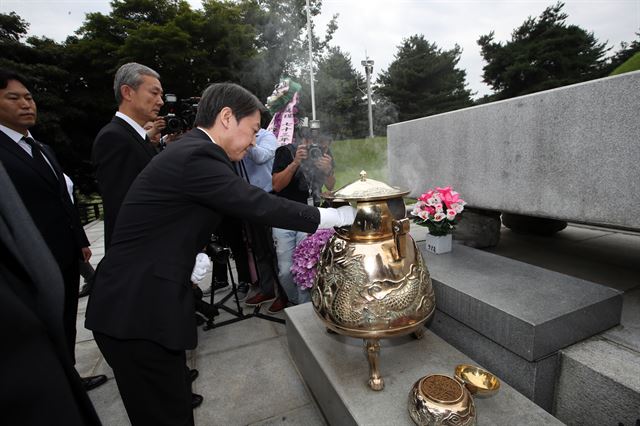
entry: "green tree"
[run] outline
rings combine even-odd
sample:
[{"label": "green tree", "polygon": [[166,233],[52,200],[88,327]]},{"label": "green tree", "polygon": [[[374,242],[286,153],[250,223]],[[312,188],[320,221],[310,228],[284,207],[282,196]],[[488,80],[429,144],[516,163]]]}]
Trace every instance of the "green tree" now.
[{"label": "green tree", "polygon": [[[330,47],[327,55],[318,62],[314,86],[316,98],[317,119],[321,121],[321,130],[330,133],[335,139],[344,139],[365,136],[367,127],[366,105],[361,88],[365,87],[364,77],[354,69],[349,55],[344,53],[337,47]],[[301,113],[311,118],[311,100],[309,95],[302,98],[300,107]],[[303,94],[310,93],[310,86],[307,75],[303,77]]]},{"label": "green tree", "polygon": [[560,2],[545,9],[537,19],[530,17],[519,27],[514,30],[510,41],[504,44],[494,41],[494,31],[477,39],[481,49],[481,54],[487,63],[483,68],[483,81],[492,87],[498,100],[553,88],[593,79],[601,76],[604,63],[604,56],[608,49],[605,44],[599,43],[593,34],[577,26],[566,24],[568,15],[562,11],[564,4]]},{"label": "green tree", "polygon": [[[264,101],[282,77],[292,77],[297,80],[302,80],[301,76],[308,73],[308,50],[306,0],[245,0],[240,3],[247,11],[246,16],[247,22],[254,27],[256,33],[255,42],[257,53],[251,60],[247,62],[241,77],[244,84]],[[321,40],[317,34],[317,30],[313,24],[313,17],[319,15],[322,4],[321,0],[310,0],[310,14],[312,18],[312,40],[314,59],[316,63],[322,58],[337,27],[337,14],[330,22]],[[308,92],[303,95],[308,97]]]},{"label": "green tree", "polygon": [[605,75],[609,75],[615,70],[635,55],[640,52],[640,31],[635,34],[638,38],[630,43],[624,42],[620,42],[620,48],[612,57],[608,59],[606,66],[603,73]]},{"label": "green tree", "polygon": [[399,120],[403,121],[454,110],[471,105],[470,92],[465,86],[466,71],[456,68],[461,54],[461,48],[457,45],[451,50],[440,50],[437,45],[426,40],[423,35],[413,35],[403,41],[388,69],[379,75],[377,93],[396,106]]}]

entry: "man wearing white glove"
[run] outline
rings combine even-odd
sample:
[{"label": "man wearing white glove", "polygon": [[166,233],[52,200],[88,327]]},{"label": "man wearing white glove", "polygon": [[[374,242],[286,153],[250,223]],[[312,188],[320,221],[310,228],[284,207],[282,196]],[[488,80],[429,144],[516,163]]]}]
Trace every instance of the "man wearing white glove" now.
[{"label": "man wearing white glove", "polygon": [[[195,122],[196,128],[186,133],[179,143],[169,145],[162,154],[154,157],[132,184],[119,211],[110,246],[98,270],[88,304],[85,326],[93,331],[96,343],[112,368],[123,402],[132,425],[193,425],[191,402],[191,382],[185,370],[185,351],[197,345],[194,300],[190,279],[196,255],[209,239],[225,215],[278,227],[313,233],[320,225],[327,227],[349,225],[355,216],[351,208],[321,209],[277,197],[249,184],[235,173],[231,161],[240,161],[254,141],[260,126],[261,102],[245,89],[230,82],[210,85],[201,97]],[[149,368],[149,359],[154,359],[154,368]],[[153,294],[153,303],[149,303],[149,294]]]}]

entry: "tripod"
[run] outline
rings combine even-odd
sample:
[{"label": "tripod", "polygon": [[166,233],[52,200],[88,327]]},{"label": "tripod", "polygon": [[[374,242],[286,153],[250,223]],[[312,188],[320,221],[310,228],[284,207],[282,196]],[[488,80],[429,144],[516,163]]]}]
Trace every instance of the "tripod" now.
[{"label": "tripod", "polygon": [[[221,310],[231,314],[234,318],[219,322],[215,322],[215,316],[209,316],[202,329],[206,331],[217,328],[255,317],[282,324],[286,324],[284,320],[260,313],[261,306],[259,305],[253,308],[250,313],[245,313],[240,304],[237,285],[233,275],[230,258],[230,252],[229,248],[223,247],[216,252],[218,255],[223,252],[226,256],[226,264],[225,266],[230,283],[231,289],[219,300],[215,302],[215,291],[211,290],[210,303],[213,308],[217,310]],[[224,304],[230,299],[234,301],[235,309]]]}]

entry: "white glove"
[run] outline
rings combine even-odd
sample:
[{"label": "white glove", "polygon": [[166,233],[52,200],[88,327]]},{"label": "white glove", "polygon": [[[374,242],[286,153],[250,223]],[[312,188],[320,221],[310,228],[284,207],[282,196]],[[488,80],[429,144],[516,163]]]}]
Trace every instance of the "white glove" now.
[{"label": "white glove", "polygon": [[196,260],[191,276],[191,281],[196,284],[200,283],[204,278],[207,273],[211,270],[211,262],[208,256],[204,253],[199,253],[196,258]]},{"label": "white glove", "polygon": [[355,219],[356,209],[349,205],[336,208],[317,208],[320,212],[320,223],[317,229],[322,229],[352,225]]}]

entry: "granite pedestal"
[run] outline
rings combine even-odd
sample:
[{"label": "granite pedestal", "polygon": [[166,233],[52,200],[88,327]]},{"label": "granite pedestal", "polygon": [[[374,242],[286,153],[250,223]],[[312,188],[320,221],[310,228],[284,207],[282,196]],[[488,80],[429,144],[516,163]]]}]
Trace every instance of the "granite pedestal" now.
[{"label": "granite pedestal", "polygon": [[[287,337],[290,353],[301,375],[314,396],[329,424],[334,425],[413,425],[407,409],[408,395],[414,382],[424,375],[438,373],[452,376],[455,365],[463,363],[478,364],[434,334],[427,330],[423,339],[416,340],[409,336],[381,340],[380,369],[386,387],[378,392],[370,390],[367,385],[368,373],[368,364],[364,354],[362,340],[328,333],[314,311],[310,303],[286,309],[287,323]],[[503,381],[500,392],[492,399],[476,399],[477,425],[558,425],[562,423],[526,398]]]},{"label": "granite pedestal", "polygon": [[422,253],[431,275],[436,296],[437,311],[431,329],[457,348],[484,365],[542,407],[550,411],[553,405],[554,385],[558,375],[558,351],[619,324],[622,307],[622,293],[604,286],[489,253],[459,245],[454,245],[453,252],[443,255],[432,255],[422,248]]}]

